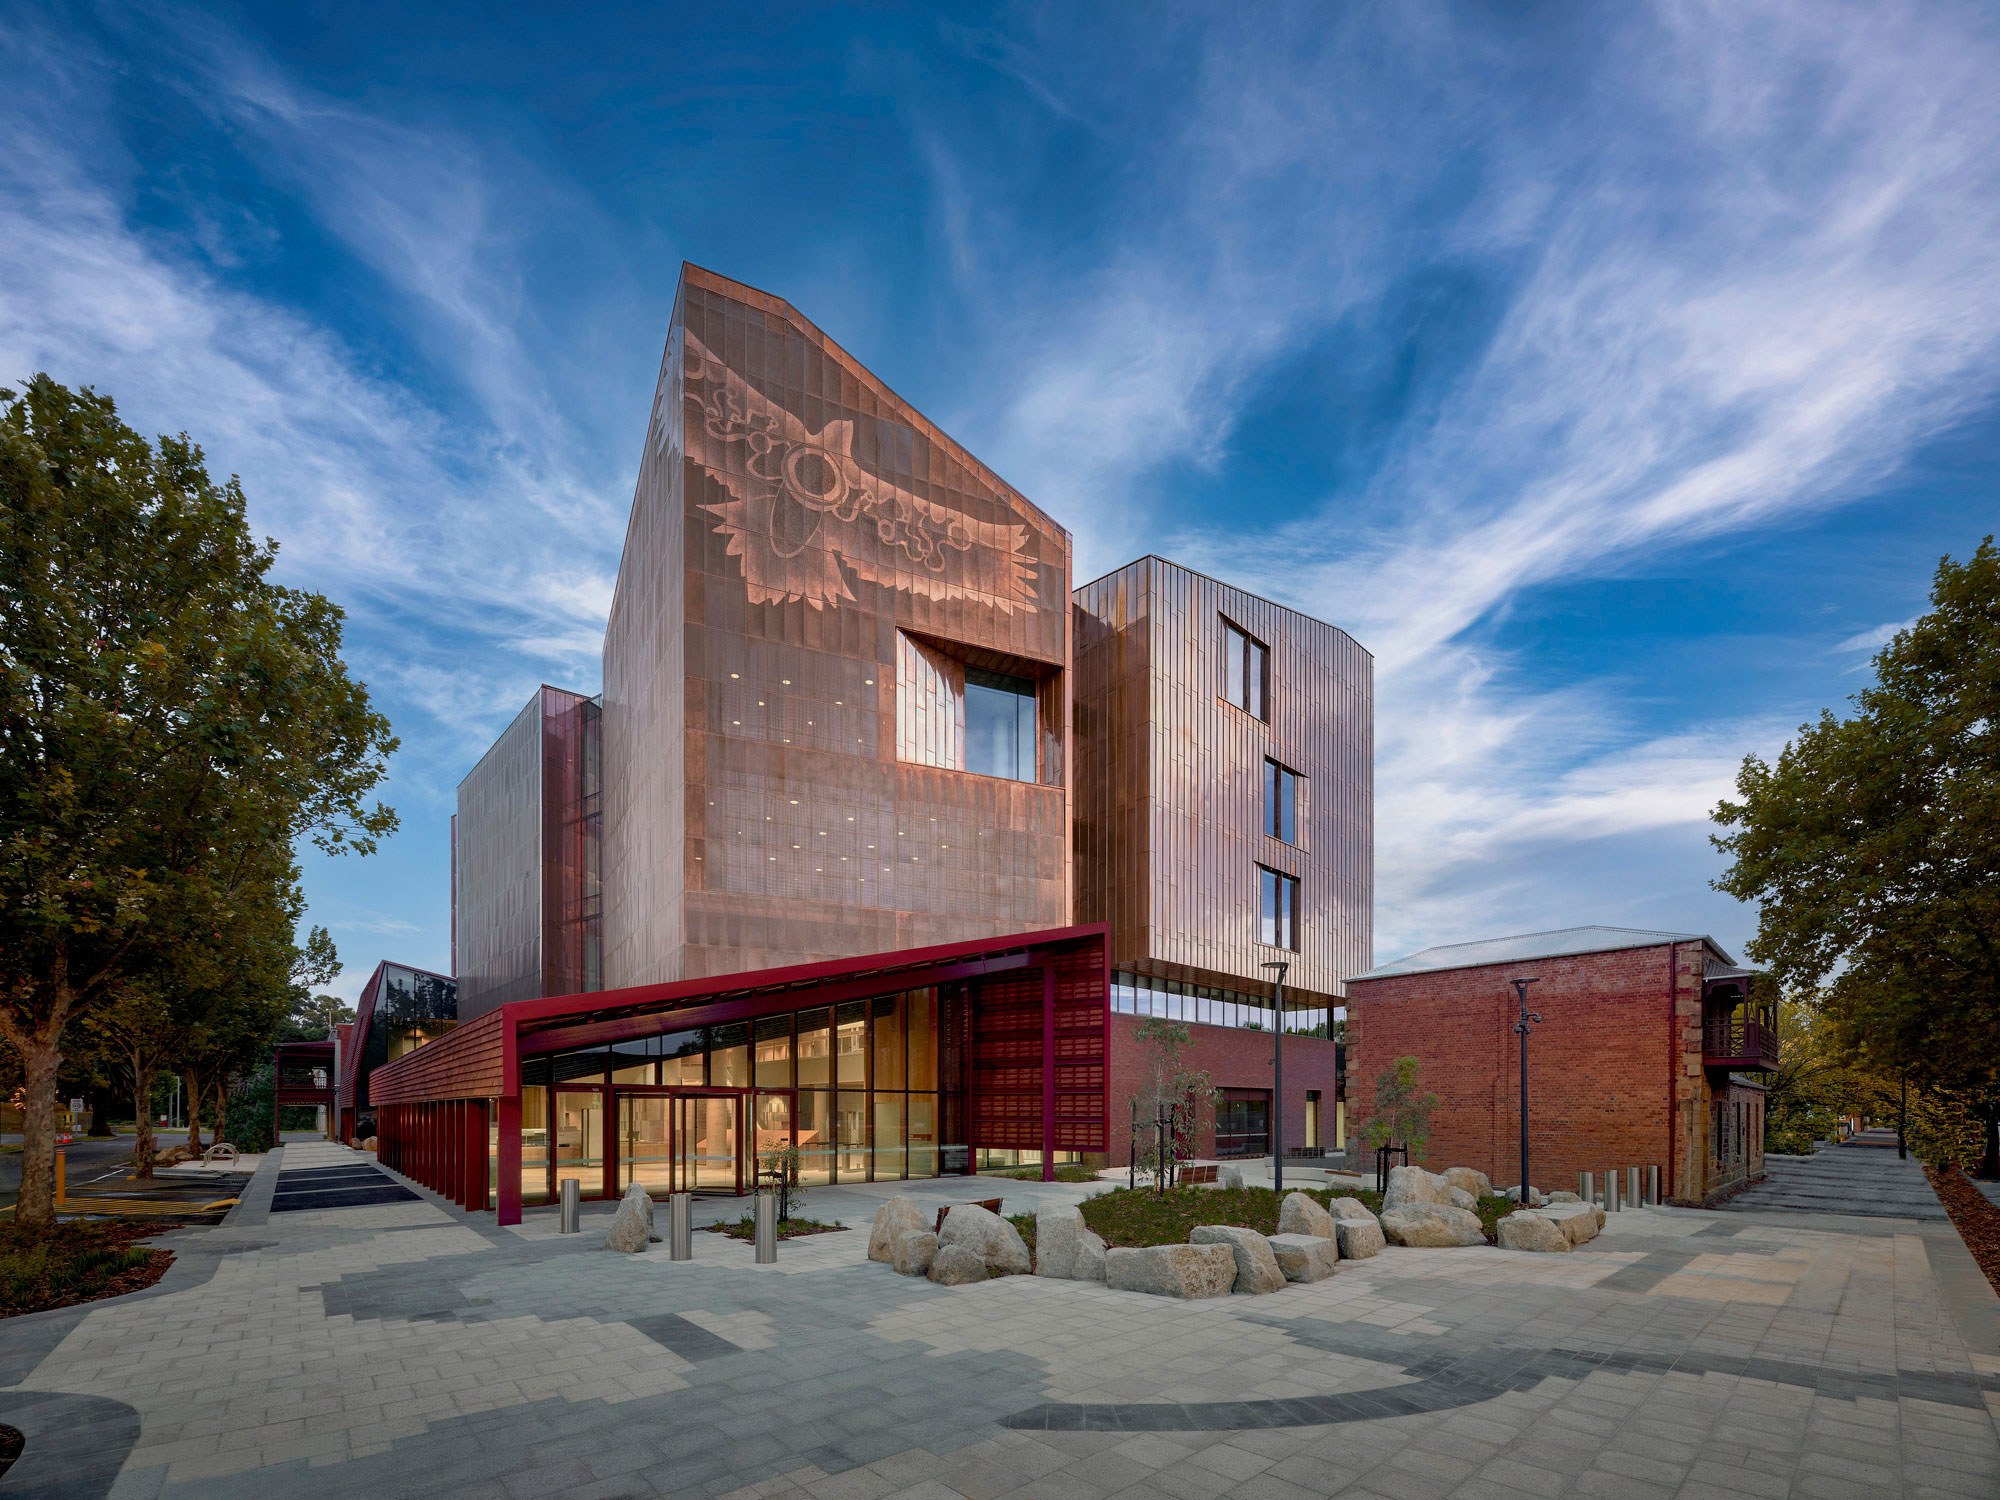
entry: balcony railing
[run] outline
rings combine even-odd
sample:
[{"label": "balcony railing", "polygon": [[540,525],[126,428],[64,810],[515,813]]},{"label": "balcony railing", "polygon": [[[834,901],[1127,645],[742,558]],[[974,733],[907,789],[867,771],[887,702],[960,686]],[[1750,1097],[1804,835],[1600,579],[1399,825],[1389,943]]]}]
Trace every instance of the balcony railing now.
[{"label": "balcony railing", "polygon": [[1753,1018],[1727,1015],[1709,1018],[1704,1027],[1704,1065],[1711,1067],[1723,1067],[1741,1071],[1760,1070],[1776,1072],[1779,1065],[1779,1040],[1774,1027]]}]

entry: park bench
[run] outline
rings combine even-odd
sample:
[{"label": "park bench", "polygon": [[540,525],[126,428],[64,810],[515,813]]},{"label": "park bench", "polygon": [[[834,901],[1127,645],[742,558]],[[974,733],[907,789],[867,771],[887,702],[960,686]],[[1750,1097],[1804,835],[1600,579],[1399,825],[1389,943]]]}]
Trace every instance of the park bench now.
[{"label": "park bench", "polygon": [[[972,1206],[978,1206],[986,1209],[998,1216],[1001,1211],[1003,1200],[999,1198],[985,1200],[974,1200]],[[934,1234],[941,1235],[945,1220],[951,1208],[959,1205],[948,1205],[938,1210]]]},{"label": "park bench", "polygon": [[1188,1165],[1180,1169],[1178,1176],[1181,1183],[1190,1185],[1209,1184],[1216,1184],[1218,1180],[1219,1164]]}]

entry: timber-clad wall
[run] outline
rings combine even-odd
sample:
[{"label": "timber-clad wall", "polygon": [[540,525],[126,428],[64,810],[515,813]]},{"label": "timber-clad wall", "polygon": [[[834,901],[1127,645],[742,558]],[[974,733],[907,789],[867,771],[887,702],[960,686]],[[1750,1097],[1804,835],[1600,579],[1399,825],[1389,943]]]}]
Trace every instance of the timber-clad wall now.
[{"label": "timber-clad wall", "polygon": [[[1267,960],[1289,960],[1288,992],[1323,1004],[1343,994],[1343,981],[1372,963],[1373,797],[1372,657],[1344,631],[1151,555],[1076,590],[1076,921],[1110,924],[1112,967],[1268,992]],[[1222,622],[1225,617],[1269,649],[1269,721],[1256,719],[1222,697]],[[1291,954],[1259,942],[1259,865],[1300,879],[1301,950]],[[1263,834],[1264,761],[1268,756],[1301,776],[1296,845]]]},{"label": "timber-clad wall", "polygon": [[495,1010],[463,1023],[439,1038],[382,1067],[370,1076],[370,1106],[438,1100],[497,1097],[504,1093],[504,1012]]}]

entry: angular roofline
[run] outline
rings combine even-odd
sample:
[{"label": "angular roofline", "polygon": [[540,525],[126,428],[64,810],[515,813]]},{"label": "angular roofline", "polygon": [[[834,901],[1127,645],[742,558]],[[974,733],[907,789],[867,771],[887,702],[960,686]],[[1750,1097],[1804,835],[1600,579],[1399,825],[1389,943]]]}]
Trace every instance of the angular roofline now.
[{"label": "angular roofline", "polygon": [[876,372],[782,297],[684,259],[682,263],[682,283],[688,282],[691,273],[710,290],[715,290],[747,302],[762,302],[768,311],[775,311],[795,324],[802,333],[821,344],[825,350],[866,378],[905,409],[927,436],[951,450],[965,465],[1032,512],[1034,516],[1061,534],[1073,551],[1073,533],[944,430],[892,387]]},{"label": "angular roofline", "polygon": [[[1732,967],[1735,959],[1709,934],[1635,929],[1592,924],[1583,926],[1473,940],[1424,949],[1346,979],[1345,983],[1483,967],[1491,967],[1686,942],[1701,942]],[[1428,955],[1448,955],[1455,950],[1485,948],[1504,943],[1520,943],[1536,938],[1548,938],[1574,933],[1624,934],[1627,940],[1609,940],[1585,946],[1517,956],[1432,962],[1419,967],[1404,967]]]},{"label": "angular roofline", "polygon": [[1154,552],[1144,554],[1072,588],[1072,596],[1093,585],[1145,561],[1154,561],[1235,592],[1244,594],[1265,604],[1339,633],[1372,659],[1374,654],[1346,629],[1308,613]]},{"label": "angular roofline", "polygon": [[500,739],[531,706],[538,708],[543,691],[555,691],[588,701],[598,702],[601,708],[602,691],[596,694],[585,694],[551,684],[542,681],[528,699],[510,719],[499,735],[495,736],[486,749],[462,777],[455,787],[461,787],[497,748]]}]

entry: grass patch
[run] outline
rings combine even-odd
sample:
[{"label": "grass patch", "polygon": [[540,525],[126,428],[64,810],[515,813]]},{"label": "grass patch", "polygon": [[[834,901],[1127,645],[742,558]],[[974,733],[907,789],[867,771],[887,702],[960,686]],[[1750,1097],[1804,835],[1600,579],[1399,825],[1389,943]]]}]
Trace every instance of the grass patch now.
[{"label": "grass patch", "polygon": [[[1079,1205],[1087,1227],[1103,1237],[1108,1247],[1138,1247],[1186,1242],[1193,1228],[1206,1224],[1238,1225],[1268,1235],[1276,1232],[1282,1198],[1275,1190],[1261,1187],[1225,1188],[1181,1185],[1161,1193],[1148,1189],[1119,1189],[1089,1198]],[[1355,1197],[1373,1212],[1379,1212],[1381,1196],[1371,1190],[1347,1191],[1297,1189],[1326,1207],[1334,1197]]]},{"label": "grass patch", "polygon": [[144,1223],[70,1221],[57,1224],[45,1232],[10,1224],[0,1231],[0,1317],[65,1307],[142,1289],[156,1283],[174,1258],[168,1251],[135,1247],[134,1241],[159,1234],[171,1226]]},{"label": "grass patch", "polygon": [[[1159,1194],[1148,1189],[1120,1189],[1085,1200],[1080,1206],[1086,1226],[1103,1237],[1108,1247],[1138,1247],[1186,1242],[1193,1229],[1204,1224],[1238,1225],[1268,1235],[1276,1233],[1282,1199],[1275,1190],[1259,1187],[1227,1188],[1183,1186]],[[1514,1210],[1513,1201],[1499,1195],[1479,1198],[1475,1210],[1489,1243],[1496,1240],[1498,1220]],[[1374,1213],[1381,1212],[1382,1195],[1372,1190],[1298,1190],[1326,1207],[1337,1197],[1353,1197]],[[1013,1220],[1018,1228],[1032,1216],[1022,1215]]]},{"label": "grass patch", "polygon": [[[1054,1181],[1066,1183],[1089,1183],[1098,1181],[1098,1169],[1074,1164],[1060,1165],[1055,1168]],[[979,1175],[1022,1181],[1041,1181],[1041,1167],[1032,1167],[984,1173]]]},{"label": "grass patch", "polygon": [[[838,1221],[831,1224],[805,1218],[789,1218],[777,1222],[777,1238],[782,1240],[826,1233],[843,1231],[848,1227]],[[720,1233],[734,1239],[755,1242],[755,1223],[753,1215],[745,1215],[741,1220],[703,1226],[704,1232]]]}]

